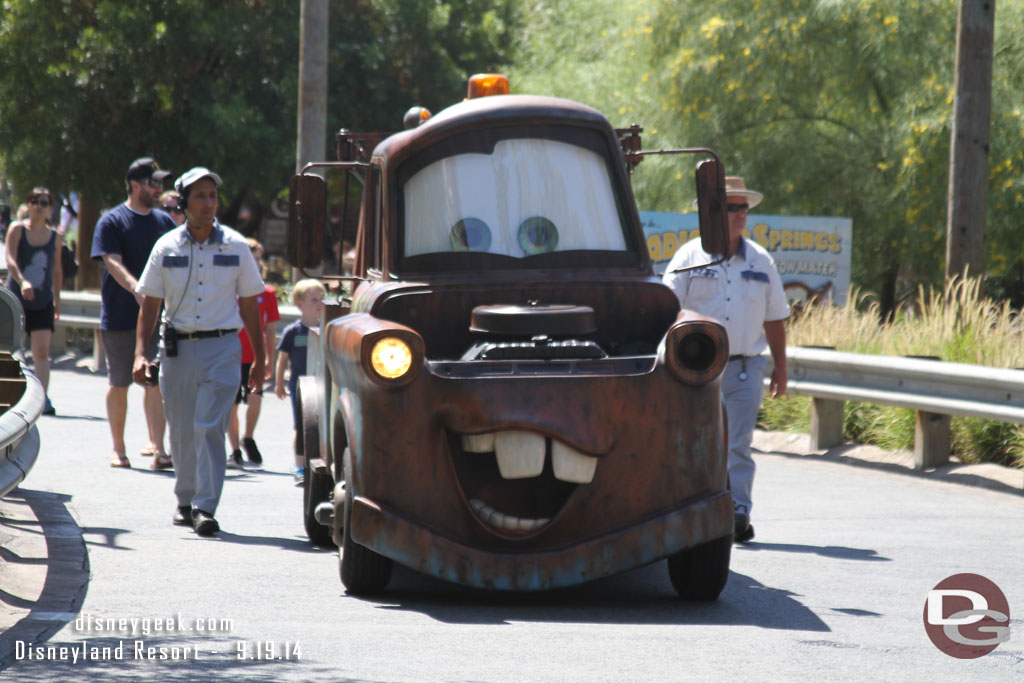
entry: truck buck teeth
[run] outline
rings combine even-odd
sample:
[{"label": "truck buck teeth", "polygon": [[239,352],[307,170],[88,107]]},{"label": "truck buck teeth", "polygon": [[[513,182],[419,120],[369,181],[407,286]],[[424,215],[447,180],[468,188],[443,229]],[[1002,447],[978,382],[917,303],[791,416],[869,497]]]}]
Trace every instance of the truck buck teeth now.
[{"label": "truck buck teeth", "polygon": [[[530,478],[540,476],[544,468],[546,449],[546,436],[520,430],[509,430],[478,435],[462,435],[462,449],[468,453],[495,453],[501,476],[506,479]],[[592,481],[596,470],[598,459],[584,454],[561,442],[551,438],[552,465],[555,477],[563,481],[578,484],[587,484]]]}]

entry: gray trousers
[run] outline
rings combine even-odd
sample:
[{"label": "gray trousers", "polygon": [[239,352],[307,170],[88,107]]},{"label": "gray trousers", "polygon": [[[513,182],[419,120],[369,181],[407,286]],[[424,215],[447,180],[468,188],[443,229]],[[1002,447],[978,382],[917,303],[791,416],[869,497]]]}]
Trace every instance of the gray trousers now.
[{"label": "gray trousers", "polygon": [[195,340],[178,340],[178,356],[168,359],[161,349],[160,385],[169,434],[169,444],[175,472],[175,492],[179,506],[189,506],[214,514],[218,505],[224,482],[226,465],[225,436],[230,414],[240,381],[241,348],[238,334]]},{"label": "gray trousers", "polygon": [[749,515],[752,509],[752,488],[756,467],[751,454],[751,444],[758,413],[764,394],[763,379],[771,373],[773,366],[771,361],[761,356],[746,358],[746,380],[739,379],[744,366],[742,359],[728,362],[722,381],[722,390],[727,413],[729,437],[728,468],[731,491],[736,506],[744,506]]}]

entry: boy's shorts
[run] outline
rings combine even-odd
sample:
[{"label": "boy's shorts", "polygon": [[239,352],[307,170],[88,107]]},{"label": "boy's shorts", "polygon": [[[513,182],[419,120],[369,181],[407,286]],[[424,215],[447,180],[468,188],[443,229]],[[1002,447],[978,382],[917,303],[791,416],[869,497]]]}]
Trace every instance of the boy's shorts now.
[{"label": "boy's shorts", "polygon": [[293,426],[296,431],[301,431],[301,412],[298,394],[297,386],[291,391],[290,400],[292,405],[293,417]]},{"label": "boy's shorts", "polygon": [[259,386],[255,391],[250,389],[248,384],[252,366],[252,363],[241,363],[241,378],[239,390],[235,399],[235,404],[247,403],[250,394],[254,394],[262,397],[263,393],[263,383],[261,382]]}]

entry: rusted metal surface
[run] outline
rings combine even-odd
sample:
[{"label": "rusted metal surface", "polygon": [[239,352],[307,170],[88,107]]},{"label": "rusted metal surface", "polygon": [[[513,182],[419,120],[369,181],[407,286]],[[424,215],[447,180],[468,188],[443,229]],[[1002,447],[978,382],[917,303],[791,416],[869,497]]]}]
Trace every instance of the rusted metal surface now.
[{"label": "rusted metal surface", "polygon": [[[495,552],[535,552],[555,549],[608,533],[677,508],[681,503],[725,490],[726,472],[718,378],[699,387],[682,385],[660,363],[646,372],[622,376],[557,376],[448,378],[426,366],[400,391],[388,390],[369,378],[359,362],[364,334],[390,326],[397,330],[403,327],[361,313],[337,320],[330,326],[328,344],[332,374],[340,380],[340,406],[346,426],[354,465],[350,485],[360,495],[445,537]],[[548,471],[534,479],[508,480],[499,477],[491,454],[465,454],[458,446],[460,436],[520,429],[542,435],[599,460],[592,483],[575,485],[555,480]],[[533,535],[507,535],[480,521],[469,503],[472,498],[484,499],[491,507],[526,518],[551,518],[551,523]],[[711,538],[694,537],[695,544]]]},{"label": "rusted metal surface", "polygon": [[325,221],[327,206],[326,198],[327,190],[326,182],[318,176],[305,177],[297,175],[291,179],[289,190],[289,223],[297,228],[293,232],[293,238],[288,243],[288,258],[290,263],[296,267],[305,268],[318,267],[322,259],[324,234],[321,228]]},{"label": "rusted metal surface", "polygon": [[696,501],[688,501],[684,507],[598,537],[590,537],[570,547],[533,553],[489,551],[440,536],[422,524],[365,498],[356,498],[352,513],[353,530],[358,529],[358,541],[416,570],[451,582],[487,589],[529,591],[569,586],[604,577],[653,562],[695,544],[695,539],[714,539],[731,534],[732,500],[728,493],[718,493]]},{"label": "rusted metal surface", "polygon": [[[350,312],[324,326],[319,456],[338,481],[346,470],[351,503],[349,533],[354,543],[441,579],[487,588],[534,590],[574,584],[646,564],[731,533],[732,505],[727,489],[725,427],[720,398],[720,374],[729,353],[724,331],[716,322],[680,312],[676,296],[653,275],[619,140],[604,116],[587,106],[553,98],[507,96],[464,102],[442,112],[423,125],[381,140],[371,155],[357,244],[356,275],[366,279],[354,292]],[[620,251],[568,251],[502,267],[464,270],[465,254],[440,252],[401,259],[403,217],[400,186],[409,173],[446,154],[483,149],[500,136],[557,139],[561,134],[605,158],[627,248]],[[593,311],[585,326],[569,327],[578,348],[601,349],[595,356],[476,360],[471,351],[481,340],[494,341],[494,330],[473,326],[473,310],[492,305]],[[386,337],[402,339],[413,357],[412,370],[396,380],[384,380],[369,367],[373,342]],[[344,158],[365,160],[367,140],[346,133]],[[345,498],[336,487],[333,535],[342,544]],[[499,456],[511,442],[531,454],[514,462]],[[516,340],[548,337],[514,325]]]},{"label": "rusted metal surface", "polygon": [[370,161],[373,150],[389,134],[379,133],[356,133],[346,129],[340,129],[336,135],[336,152],[338,161]]},{"label": "rusted metal surface", "polygon": [[569,271],[562,280],[555,282],[531,279],[503,282],[495,278],[485,281],[470,278],[435,280],[430,284],[410,282],[369,283],[357,291],[353,301],[354,311],[372,311],[375,316],[401,323],[419,332],[425,341],[428,358],[458,358],[466,348],[480,337],[471,332],[472,312],[475,307],[490,304],[526,304],[531,301],[546,304],[569,304],[593,308],[597,330],[596,336],[615,355],[632,355],[643,350],[651,354],[679,313],[679,304],[674,294],[654,277],[609,273],[598,280]]}]

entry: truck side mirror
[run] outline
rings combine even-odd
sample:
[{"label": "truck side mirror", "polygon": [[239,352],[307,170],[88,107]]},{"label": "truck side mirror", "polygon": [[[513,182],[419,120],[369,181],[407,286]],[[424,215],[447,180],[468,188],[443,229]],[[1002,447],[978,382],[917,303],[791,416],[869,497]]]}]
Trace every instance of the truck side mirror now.
[{"label": "truck side mirror", "polygon": [[695,174],[700,233],[702,248],[707,254],[725,254],[729,245],[729,227],[726,200],[724,165],[716,159],[706,159],[697,163]]},{"label": "truck side mirror", "polygon": [[289,188],[289,197],[287,254],[289,261],[293,266],[301,268],[315,268],[320,266],[324,259],[324,234],[327,210],[327,188],[326,181],[318,175],[293,175]]}]

